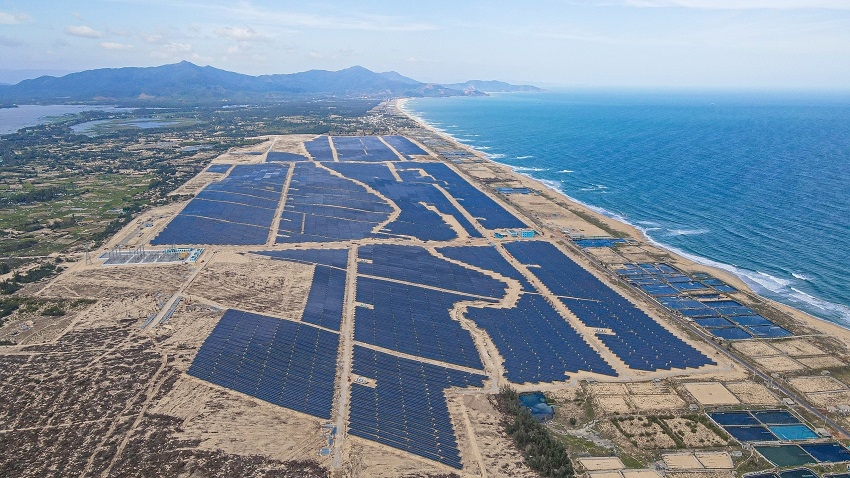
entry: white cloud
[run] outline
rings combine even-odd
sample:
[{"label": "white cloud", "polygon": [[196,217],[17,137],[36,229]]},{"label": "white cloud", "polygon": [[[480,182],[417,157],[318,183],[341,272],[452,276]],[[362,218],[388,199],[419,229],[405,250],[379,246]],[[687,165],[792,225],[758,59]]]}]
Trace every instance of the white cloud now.
[{"label": "white cloud", "polygon": [[307,13],[274,9],[256,6],[248,2],[243,2],[233,5],[197,5],[205,9],[215,8],[229,18],[240,19],[269,26],[280,27],[294,27],[341,30],[388,31],[412,32],[436,30],[440,27],[430,23],[418,21],[410,21],[401,17],[385,15],[359,14],[343,17],[323,16]]},{"label": "white cloud", "polygon": [[103,49],[110,50],[128,50],[133,48],[133,46],[128,44],[124,44],[115,42],[103,42],[99,44]]},{"label": "white cloud", "polygon": [[4,12],[0,11],[0,24],[18,24],[23,23],[29,20],[30,16],[24,13],[20,13],[18,12],[14,13]]},{"label": "white cloud", "polygon": [[266,40],[268,37],[250,27],[225,27],[214,30],[214,33],[220,37],[238,41],[255,41]]},{"label": "white cloud", "polygon": [[87,38],[99,38],[103,36],[103,33],[86,26],[79,25],[81,26],[68,26],[64,31],[69,35]]}]

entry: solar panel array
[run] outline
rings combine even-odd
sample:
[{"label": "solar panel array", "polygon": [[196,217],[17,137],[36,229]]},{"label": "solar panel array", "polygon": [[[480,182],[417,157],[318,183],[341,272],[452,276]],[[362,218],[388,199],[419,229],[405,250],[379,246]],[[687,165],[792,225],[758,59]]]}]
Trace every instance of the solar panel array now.
[{"label": "solar panel array", "polygon": [[289,187],[278,231],[277,243],[314,242],[325,242],[358,239],[368,237],[375,226],[388,218],[392,210],[390,205],[361,186],[347,179],[341,178],[320,167],[313,163],[297,163]]},{"label": "solar panel array", "polygon": [[345,269],[347,268],[348,254],[348,249],[295,249],[291,250],[265,251],[259,251],[254,253],[278,259],[286,260],[308,264],[316,264]]},{"label": "solar panel array", "polygon": [[505,277],[511,278],[519,281],[523,289],[527,291],[533,291],[535,290],[525,277],[516,269],[492,246],[459,246],[455,247],[446,247],[436,249],[439,253],[449,258],[456,260],[487,270],[495,272]]},{"label": "solar panel array", "polygon": [[716,363],[676,336],[569,258],[551,243],[538,241],[522,241],[504,244],[508,251],[523,264],[540,266],[529,268],[553,294],[562,296],[561,300],[586,326],[611,330],[613,334],[603,333],[597,334],[600,340],[629,367],[640,370],[650,370],[696,367]]},{"label": "solar panel array", "polygon": [[276,164],[262,164],[260,165],[238,165],[233,168],[228,176],[219,181],[210,184],[197,194],[151,243],[152,245],[173,244],[225,244],[238,245],[265,244],[281,195],[287,172],[286,167]]},{"label": "solar panel array", "polygon": [[296,162],[305,161],[309,161],[309,158],[300,154],[285,152],[271,151],[267,153],[266,162],[287,162],[292,161]]},{"label": "solar panel array", "polygon": [[431,162],[427,163],[418,163],[422,168],[437,180],[439,184],[449,191],[470,214],[478,219],[482,226],[488,229],[499,229],[524,228],[528,226],[491,198],[472,185],[444,163]]},{"label": "solar panel array", "polygon": [[706,274],[702,273],[690,276],[667,264],[662,263],[658,264],[642,263],[644,264],[627,264],[617,272],[632,284],[652,295],[667,308],[691,319],[717,337],[729,340],[748,339],[754,337],[765,338],[791,337],[792,333],[760,315],[753,310],[737,302],[711,292],[727,292],[735,289]]},{"label": "solar panel array", "polygon": [[388,281],[359,277],[357,281],[357,302],[372,307],[358,306],[355,313],[355,340],[408,354],[478,369],[483,368],[478,352],[469,332],[461,327],[460,323],[452,319],[449,312],[456,302],[475,299],[464,295],[447,293]]},{"label": "solar panel array", "polygon": [[311,326],[237,310],[228,310],[224,315],[200,348],[188,371],[190,375],[286,408],[327,419],[331,416],[339,339],[338,335]]},{"label": "solar panel array", "polygon": [[215,173],[227,173],[230,169],[233,166],[230,164],[213,164],[209,166],[208,167],[206,171],[208,172]]},{"label": "solar panel array", "polygon": [[399,236],[407,236],[425,240],[445,241],[455,239],[458,235],[442,218],[439,214],[427,208],[423,203],[436,207],[441,213],[453,216],[471,237],[483,237],[474,227],[441,192],[434,187],[430,181],[410,182],[398,182],[385,165],[345,164],[336,163],[326,165],[348,177],[364,182],[395,203],[401,210],[399,217],[384,228],[378,237]]},{"label": "solar panel array", "polygon": [[505,295],[506,284],[482,273],[447,261],[432,255],[424,247],[383,244],[362,246],[358,250],[358,258],[371,261],[358,263],[358,274],[382,277],[455,291],[498,299]]},{"label": "solar panel array", "polygon": [[312,158],[317,161],[334,161],[333,152],[332,152],[328,136],[320,136],[312,140],[304,143],[305,148]]},{"label": "solar panel array", "polygon": [[614,376],[618,375],[613,369],[542,296],[535,294],[523,294],[515,307],[510,309],[496,309],[490,308],[470,309],[465,315],[488,333],[505,360],[504,365],[507,379],[514,383],[563,381],[568,379],[567,372],[587,371]]},{"label": "solar panel array", "polygon": [[349,432],[353,435],[377,442],[461,469],[462,463],[443,390],[452,387],[482,386],[486,377],[414,361],[386,354],[356,345],[354,351],[353,373],[376,380],[375,388],[356,384],[352,385]]},{"label": "solar panel array", "polygon": [[409,158],[413,155],[427,155],[427,152],[407,138],[403,136],[383,136],[382,138],[399,153]]},{"label": "solar panel array", "polygon": [[346,282],[346,271],[324,266],[317,266],[314,271],[313,279],[304,312],[302,317],[302,321],[339,331],[342,319]]},{"label": "solar panel array", "polygon": [[334,136],[331,139],[337,152],[338,161],[399,161],[400,159],[393,151],[376,136],[358,136],[354,137],[346,136]]}]

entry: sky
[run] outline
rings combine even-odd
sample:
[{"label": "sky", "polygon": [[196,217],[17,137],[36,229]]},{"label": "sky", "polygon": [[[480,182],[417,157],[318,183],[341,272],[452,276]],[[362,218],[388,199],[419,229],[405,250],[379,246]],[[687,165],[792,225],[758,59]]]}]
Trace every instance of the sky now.
[{"label": "sky", "polygon": [[850,0],[641,0],[443,1],[352,1],[82,0],[78,1],[0,0],[0,71],[25,76],[47,72],[56,74],[103,67],[153,66],[185,60],[251,75],[295,72],[313,69],[337,70],[358,64],[375,71],[394,70],[421,81],[447,83],[476,79],[494,79],[547,86],[798,89],[850,89]]}]

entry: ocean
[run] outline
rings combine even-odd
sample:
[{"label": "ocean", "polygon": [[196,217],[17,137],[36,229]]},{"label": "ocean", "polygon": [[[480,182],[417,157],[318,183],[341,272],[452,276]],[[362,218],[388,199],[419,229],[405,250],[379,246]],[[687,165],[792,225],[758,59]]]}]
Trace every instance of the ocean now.
[{"label": "ocean", "polygon": [[850,328],[850,96],[835,94],[755,94],[740,92],[647,92],[557,91],[544,93],[496,94],[489,97],[424,98],[407,101],[406,111],[460,141],[602,213],[638,227],[653,242],[696,261],[733,272],[759,294]]}]

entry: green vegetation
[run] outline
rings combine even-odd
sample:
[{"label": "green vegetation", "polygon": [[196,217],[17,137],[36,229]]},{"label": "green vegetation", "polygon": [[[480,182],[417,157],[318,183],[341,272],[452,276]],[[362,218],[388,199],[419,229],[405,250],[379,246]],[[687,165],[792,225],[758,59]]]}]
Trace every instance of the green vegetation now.
[{"label": "green vegetation", "polygon": [[21,288],[24,284],[36,282],[40,280],[54,275],[61,271],[60,267],[53,263],[44,263],[24,273],[16,272],[10,279],[0,282],[0,294],[10,294],[15,292]]},{"label": "green vegetation", "polygon": [[[169,194],[199,172],[215,157],[231,149],[243,147],[263,141],[254,137],[270,134],[314,134],[387,133],[369,112],[379,103],[375,99],[318,99],[296,98],[264,106],[184,106],[156,109],[138,109],[131,112],[85,112],[2,136],[0,143],[0,263],[10,264],[8,259],[21,259],[10,270],[0,269],[2,275],[55,252],[81,252],[96,245],[114,234],[145,209],[183,199]],[[101,128],[95,137],[75,133],[70,126],[91,121],[104,120],[109,124],[128,124],[139,118],[151,117],[168,125],[160,128]],[[4,293],[17,291],[13,282],[1,286]]]},{"label": "green vegetation", "polygon": [[571,477],[575,474],[564,443],[559,440],[541,423],[535,419],[527,409],[520,404],[518,393],[509,387],[504,387],[497,396],[497,407],[504,416],[505,431],[510,435],[518,448],[522,452],[527,465],[544,477]]}]

